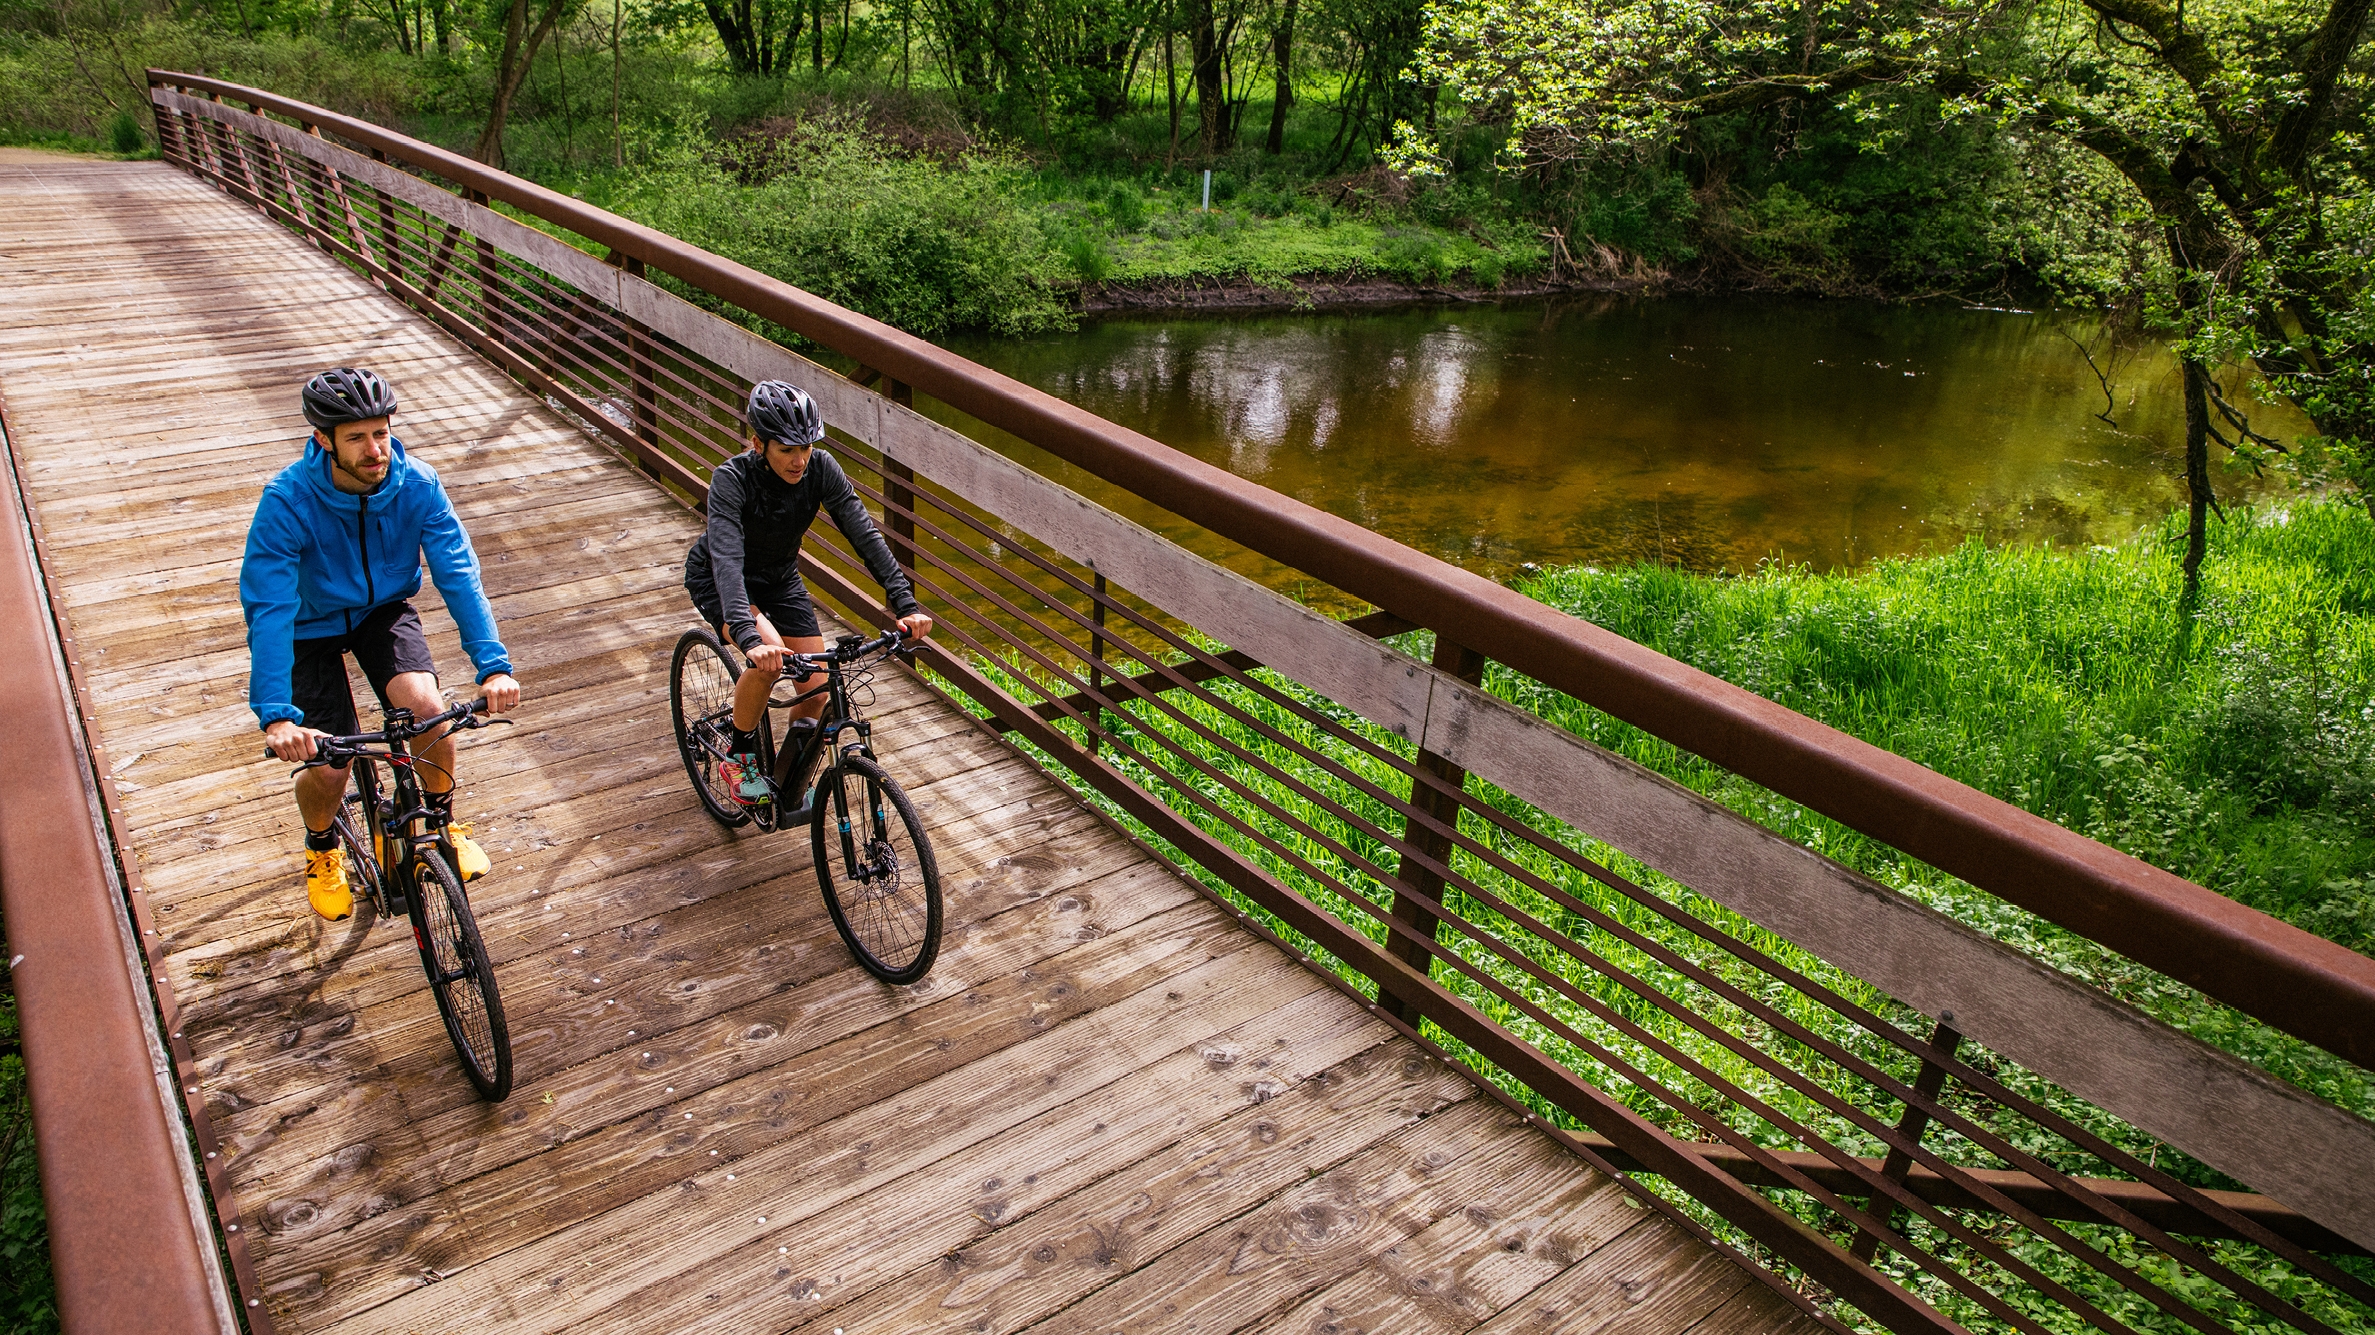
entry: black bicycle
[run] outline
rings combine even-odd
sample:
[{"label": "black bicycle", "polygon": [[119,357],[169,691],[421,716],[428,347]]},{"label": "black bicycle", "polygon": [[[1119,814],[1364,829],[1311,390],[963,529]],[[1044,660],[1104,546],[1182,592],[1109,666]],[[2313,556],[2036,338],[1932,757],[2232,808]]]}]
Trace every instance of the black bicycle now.
[{"label": "black bicycle", "polygon": [[[350,764],[348,793],[333,821],[351,881],[363,885],[378,919],[407,916],[444,1025],[470,1081],[486,1101],[501,1101],[511,1092],[513,1065],[507,1027],[492,966],[459,875],[447,830],[428,810],[414,769],[421,761],[408,750],[412,740],[444,724],[471,729],[512,720],[483,717],[484,698],[417,720],[403,708],[387,709],[380,732],[316,739],[316,755],[299,769]],[[389,772],[384,784],[377,770],[384,765]]]},{"label": "black bicycle", "polygon": [[[758,730],[762,766],[772,780],[773,798],[746,804],[728,775],[735,685],[744,667],[709,628],[687,630],[676,644],[671,671],[671,702],[677,743],[694,789],[707,813],[727,828],[753,825],[769,831],[809,824],[816,873],[832,922],[859,964],[888,984],[910,984],[922,978],[935,960],[942,930],[942,899],[934,853],[912,804],[898,784],[885,774],[871,748],[871,725],[853,705],[853,694],[867,694],[872,669],[893,654],[909,651],[896,630],[879,637],[843,636],[825,653],[786,655],[779,687],[791,682],[796,694],[769,700],[769,714]],[[821,719],[792,719],[778,748],[772,715],[822,696],[827,700]],[[821,673],[825,683],[803,691],[796,688]]]}]

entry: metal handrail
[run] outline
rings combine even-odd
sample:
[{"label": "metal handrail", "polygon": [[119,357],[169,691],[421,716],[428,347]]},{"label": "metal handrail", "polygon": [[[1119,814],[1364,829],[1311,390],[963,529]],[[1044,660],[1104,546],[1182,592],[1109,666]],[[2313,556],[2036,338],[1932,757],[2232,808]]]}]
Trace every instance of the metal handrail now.
[{"label": "metal handrail", "polygon": [[[1593,1163],[1663,1175],[1718,1221],[1892,1330],[1953,1329],[1938,1308],[1904,1288],[1907,1267],[2014,1329],[2040,1328],[1989,1287],[1995,1274],[2106,1330],[2127,1328],[2105,1308],[2138,1301],[2205,1331],[2222,1327],[2059,1220],[2114,1227],[2282,1322],[2327,1330],[2186,1237],[2238,1237],[2372,1311],[2375,1291],[2311,1253],[2375,1240],[2375,1195],[2328,1166],[2375,1155],[2375,1128],[1475,688],[1482,661],[1565,644],[1570,652],[1535,680],[1598,704],[1692,703],[1669,741],[1711,730],[1737,753],[1799,739],[1969,807],[1979,795],[1529,601],[1245,483],[752,271],[422,144],[254,90],[162,73],[151,75],[167,157],[256,207],[429,315],[691,498],[738,435],[735,406],[751,379],[788,374],[818,394],[831,425],[881,455],[841,454],[945,628],[926,657],[947,686],[1241,897],[1231,907],[1253,929],[1275,921],[1291,949],[1421,1043],[1443,1034],[1594,1133],[1555,1132]],[[1212,565],[908,408],[904,379],[1183,512],[1217,508],[1240,543],[1285,559],[1307,540],[1338,565],[1292,562],[1388,609],[1341,625]],[[2122,1145],[2002,1079],[2005,1057],[2291,1204],[2200,1190],[2162,1170],[2133,1135]],[[647,282],[655,272],[861,360],[855,385]],[[1727,925],[1688,896],[1706,896],[1889,993],[1882,1014]],[[802,560],[815,587],[860,620],[882,621],[853,557],[821,533]],[[2093,1276],[2075,1286],[1951,1212],[1988,1210]],[[1577,851],[1578,833],[1640,859],[1687,892],[1673,901]],[[2124,875],[2140,864],[2024,815],[2060,840],[2030,852]],[[498,201],[610,247],[605,263],[491,210]],[[1374,643],[1414,623],[1437,630],[1432,665]],[[1829,1014],[1877,1046],[1800,1025],[1782,993]],[[1587,650],[1633,666],[1595,693]],[[1300,757],[1282,767],[1231,738],[1231,728]],[[1626,1018],[1638,1002],[1682,1026],[1657,1033]],[[1533,806],[1514,815],[1488,801],[1469,775]],[[2345,992],[2340,1032],[2375,1013]],[[1225,629],[1225,653],[1180,628]],[[1829,1238],[1781,1206],[1808,1202]],[[237,112],[176,87],[263,108]],[[1621,952],[1598,955],[1566,923]],[[2128,1180],[2072,1176],[2097,1163]],[[1524,1038],[1483,1006],[1533,1026]],[[1961,1157],[1924,1142],[1933,1125]]]},{"label": "metal handrail", "polygon": [[2274,1027],[2361,1065],[2375,1064],[2375,960],[2314,935],[1514,591],[1217,468],[913,336],[630,220],[369,123],[224,80],[152,70],[150,78],[290,117],[429,170],[812,339],[1238,543],[1459,643],[2201,991]]}]

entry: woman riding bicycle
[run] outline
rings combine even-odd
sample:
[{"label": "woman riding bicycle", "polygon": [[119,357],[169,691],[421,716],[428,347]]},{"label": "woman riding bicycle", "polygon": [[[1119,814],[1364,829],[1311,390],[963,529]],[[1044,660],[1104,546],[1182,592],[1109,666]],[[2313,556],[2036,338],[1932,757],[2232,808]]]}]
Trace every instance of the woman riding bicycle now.
[{"label": "woman riding bicycle", "polygon": [[[784,381],[768,380],[753,387],[746,410],[749,449],[717,467],[707,497],[707,529],[687,553],[685,587],[703,618],[743,651],[751,666],[737,681],[733,711],[732,759],[720,768],[740,802],[755,806],[775,797],[760,759],[758,733],[786,653],[819,653],[826,647],[809,594],[796,568],[801,542],[819,510],[827,511],[881,588],[903,634],[912,641],[927,637],[934,626],[837,460],[816,446],[825,434],[821,414],[809,395]],[[827,703],[821,696],[792,710],[793,717],[814,717]]]}]

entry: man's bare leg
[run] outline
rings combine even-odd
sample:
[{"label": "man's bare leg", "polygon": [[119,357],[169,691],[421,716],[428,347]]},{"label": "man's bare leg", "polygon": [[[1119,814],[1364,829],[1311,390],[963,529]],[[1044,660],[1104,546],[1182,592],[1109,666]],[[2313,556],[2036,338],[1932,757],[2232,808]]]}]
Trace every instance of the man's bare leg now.
[{"label": "man's bare leg", "polygon": [[348,779],[347,767],[324,767],[301,770],[294,780],[295,795],[304,824],[309,832],[325,831],[330,828],[344,796]]},{"label": "man's bare leg", "polygon": [[[416,771],[423,790],[432,795],[448,794],[454,786],[455,746],[449,725],[414,741],[412,751],[424,762]],[[388,681],[387,693],[391,703],[412,712],[416,719],[429,717],[444,711],[448,706],[441,693],[435,675],[424,672],[399,673]]]}]

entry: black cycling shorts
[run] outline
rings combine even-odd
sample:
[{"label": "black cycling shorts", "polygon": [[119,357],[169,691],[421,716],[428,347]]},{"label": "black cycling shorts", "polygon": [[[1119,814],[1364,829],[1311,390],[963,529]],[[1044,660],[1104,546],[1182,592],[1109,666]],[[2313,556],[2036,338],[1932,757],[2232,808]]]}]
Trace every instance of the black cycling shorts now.
[{"label": "black cycling shorts", "polygon": [[[752,607],[771,622],[780,636],[787,641],[803,637],[821,637],[821,627],[804,583],[795,572],[786,581],[746,581],[746,588]],[[723,609],[713,582],[706,572],[687,571],[686,588],[705,623],[726,633]]]},{"label": "black cycling shorts", "polygon": [[350,632],[338,636],[296,640],[292,678],[293,702],[304,711],[303,725],[334,735],[354,735],[360,729],[344,658],[350,652],[362,668],[384,711],[388,704],[387,683],[400,672],[436,672],[417,612],[407,600],[378,606],[357,621]]}]

